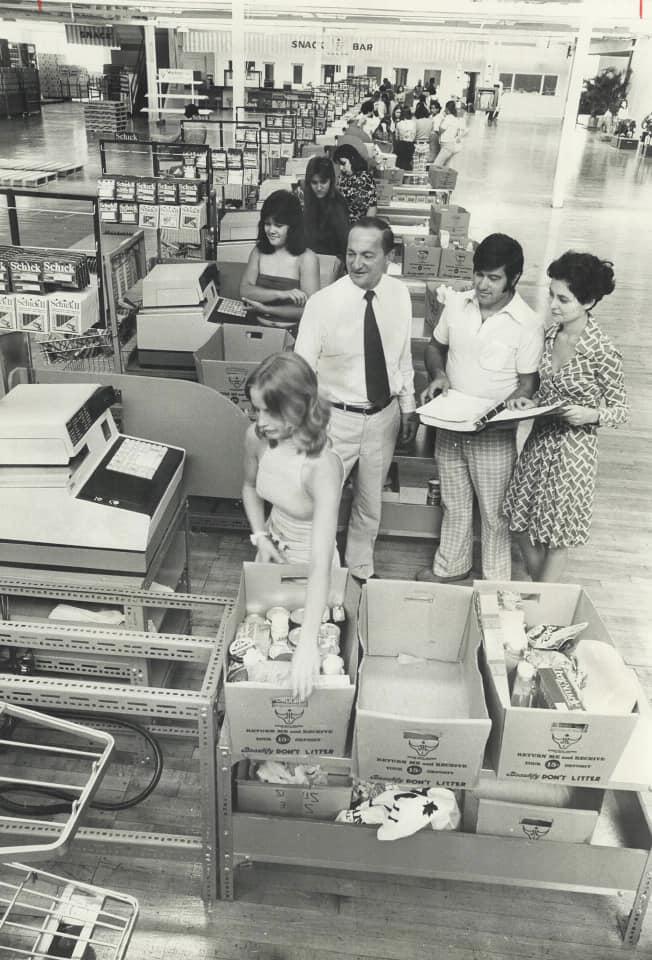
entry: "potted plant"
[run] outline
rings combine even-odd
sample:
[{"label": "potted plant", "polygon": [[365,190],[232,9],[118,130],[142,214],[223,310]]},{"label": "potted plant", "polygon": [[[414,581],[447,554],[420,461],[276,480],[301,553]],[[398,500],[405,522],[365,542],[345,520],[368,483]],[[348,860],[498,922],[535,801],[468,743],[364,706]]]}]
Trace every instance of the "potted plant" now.
[{"label": "potted plant", "polygon": [[602,116],[608,111],[614,116],[617,112],[621,102],[626,97],[627,83],[621,72],[610,67],[604,69],[593,78],[584,82],[584,87],[580,98],[579,113],[590,115],[589,128],[596,129],[598,124],[598,117]]}]

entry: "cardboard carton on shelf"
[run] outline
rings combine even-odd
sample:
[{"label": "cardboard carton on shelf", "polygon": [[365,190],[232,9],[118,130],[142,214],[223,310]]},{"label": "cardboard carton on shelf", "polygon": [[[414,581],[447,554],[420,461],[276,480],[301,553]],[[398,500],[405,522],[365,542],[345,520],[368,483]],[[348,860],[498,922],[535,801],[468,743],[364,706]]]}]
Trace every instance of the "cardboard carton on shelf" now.
[{"label": "cardboard carton on shelf", "polygon": [[359,693],[355,719],[354,744],[359,777],[417,786],[469,787],[477,782],[490,727],[477,660],[480,635],[473,613],[473,591],[466,587],[398,581],[369,580],[364,589],[360,609],[360,639],[364,652],[359,674]]},{"label": "cardboard carton on shelf", "polygon": [[463,831],[481,834],[535,840],[574,843],[590,843],[602,808],[604,791],[567,787],[551,784],[522,782],[489,778],[481,780],[476,788],[464,792]]},{"label": "cardboard carton on shelf", "polygon": [[469,251],[464,248],[450,246],[446,248],[442,248],[441,252],[438,275],[446,281],[451,279],[469,281],[473,281],[473,250]]},{"label": "cardboard carton on shelf", "polygon": [[[481,661],[489,710],[492,720],[489,755],[499,778],[595,788],[607,785],[639,721],[642,705],[635,697],[639,689],[634,673],[624,665],[602,620],[584,589],[577,585],[479,581],[474,584],[476,591],[476,617],[483,636]],[[605,690],[617,688],[634,697],[633,709],[623,712],[608,712],[607,703],[601,709],[567,710],[511,707],[503,645],[504,624],[498,600],[499,590],[520,595],[527,628],[541,624],[569,625],[586,621],[588,625],[581,635],[576,655],[582,659],[582,643],[587,654],[604,644],[605,650],[597,649],[611,665],[608,677],[597,676],[598,666],[589,671],[588,683],[604,685]]]},{"label": "cardboard carton on shelf", "polygon": [[470,212],[457,204],[450,204],[444,208],[433,203],[430,214],[430,232],[436,236],[443,230],[448,232],[451,244],[456,240],[460,245],[465,246],[468,240],[470,221]]},{"label": "cardboard carton on shelf", "polygon": [[402,266],[403,276],[408,277],[426,278],[438,275],[441,252],[438,239],[430,235],[420,237],[411,237],[403,240],[403,259]]},{"label": "cardboard carton on shelf", "polygon": [[244,386],[249,375],[261,361],[274,353],[291,349],[294,343],[290,332],[280,329],[227,323],[216,326],[215,332],[194,354],[195,366],[199,383],[212,388],[226,396],[251,418],[255,419],[251,405],[244,392]]},{"label": "cardboard carton on shelf", "polygon": [[428,178],[431,186],[435,188],[445,188],[453,190],[456,186],[458,175],[457,171],[449,167],[443,167],[430,164],[428,171]]},{"label": "cardboard carton on shelf", "polygon": [[[258,683],[226,681],[224,685],[225,706],[233,752],[247,758],[273,756],[281,760],[320,756],[341,757],[346,756],[358,665],[357,618],[360,589],[345,568],[333,568],[328,605],[342,602],[347,620],[341,625],[341,651],[348,680],[335,687],[316,686],[307,701],[294,697],[290,688]],[[304,605],[308,567],[298,564],[289,565],[244,563],[235,607],[225,629],[224,666],[226,675],[229,647],[247,613],[265,614],[270,607],[281,605],[291,611]]]},{"label": "cardboard carton on shelf", "polygon": [[236,767],[236,802],[238,811],[319,820],[333,820],[339,811],[350,808],[352,791],[351,764],[350,759],[324,757],[316,761],[327,775],[327,783],[318,785],[284,784],[261,782],[252,771],[253,761],[241,760]]},{"label": "cardboard carton on shelf", "polygon": [[442,277],[438,277],[428,281],[425,286],[425,299],[424,324],[427,331],[432,332],[436,326],[442,313],[444,308],[444,304],[440,302],[437,296],[437,291],[440,286],[448,286],[459,292],[472,289],[472,280],[454,279]]}]

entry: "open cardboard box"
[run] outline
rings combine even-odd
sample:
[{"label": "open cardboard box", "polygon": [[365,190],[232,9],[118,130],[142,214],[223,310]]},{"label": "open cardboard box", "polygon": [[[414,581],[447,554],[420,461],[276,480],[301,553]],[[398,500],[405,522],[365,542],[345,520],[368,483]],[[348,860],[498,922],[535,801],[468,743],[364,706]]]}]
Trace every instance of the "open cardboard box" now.
[{"label": "open cardboard box", "polygon": [[508,780],[489,779],[480,781],[477,787],[464,793],[463,832],[476,832],[480,834],[538,840],[577,843],[590,843],[601,811],[604,794],[601,790],[573,788],[550,784]]},{"label": "open cardboard box", "polygon": [[[471,588],[413,582],[370,580],[364,589],[360,607],[359,629],[364,655],[359,673],[359,690],[354,733],[358,775],[364,779],[377,779],[419,786],[463,787],[473,785],[477,780],[490,727],[477,660],[480,637],[473,613],[473,593]],[[418,659],[404,664],[396,660],[399,653]]]},{"label": "open cardboard box", "polygon": [[228,323],[216,326],[215,332],[194,354],[195,366],[199,382],[216,390],[226,396],[254,420],[252,407],[245,394],[244,389],[247,378],[260,362],[272,354],[291,349],[295,342],[289,332],[279,329]]},{"label": "open cardboard box", "polygon": [[327,783],[322,785],[281,784],[264,782],[251,777],[251,760],[242,760],[237,764],[236,777],[237,811],[322,820],[333,820],[339,811],[350,808],[352,790],[351,761],[344,758],[320,758],[319,764],[327,775]]},{"label": "open cardboard box", "polygon": [[508,687],[500,615],[497,598],[497,591],[507,591],[521,595],[527,629],[538,624],[568,625],[587,621],[588,626],[581,636],[580,644],[586,639],[614,647],[613,641],[586,592],[578,585],[479,581],[473,584],[476,591],[476,614],[483,637],[481,661],[488,707],[493,721],[489,747],[492,764],[499,778],[520,779],[575,786],[599,787],[607,784],[638,722],[639,705],[630,713],[624,714],[511,707]]},{"label": "open cardboard box", "polygon": [[[251,682],[224,682],[226,711],[233,753],[243,756],[275,756],[280,759],[321,755],[341,757],[345,755],[354,696],[358,662],[357,617],[360,590],[345,568],[333,568],[328,605],[343,603],[346,615],[346,622],[341,625],[341,651],[349,683],[335,688],[316,687],[306,701],[293,696],[290,688]],[[272,606],[283,605],[291,611],[304,605],[308,567],[300,564],[269,564],[243,563],[240,585],[233,612],[226,625],[224,651],[224,671],[226,675],[229,648],[238,627],[248,613],[265,614]]]}]

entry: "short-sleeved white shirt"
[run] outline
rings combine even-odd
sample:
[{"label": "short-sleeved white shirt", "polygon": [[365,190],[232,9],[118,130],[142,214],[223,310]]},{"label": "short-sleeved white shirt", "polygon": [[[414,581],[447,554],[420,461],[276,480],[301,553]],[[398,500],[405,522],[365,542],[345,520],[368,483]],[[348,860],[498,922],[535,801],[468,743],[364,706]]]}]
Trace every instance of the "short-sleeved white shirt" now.
[{"label": "short-sleeved white shirt", "polygon": [[529,374],[537,371],[543,348],[544,326],[542,319],[526,304],[517,292],[506,306],[483,322],[475,293],[471,291],[460,293],[448,289],[445,307],[433,335],[440,344],[448,345],[446,372],[452,388],[474,396],[485,397],[498,402],[509,396],[518,387],[518,374]]}]

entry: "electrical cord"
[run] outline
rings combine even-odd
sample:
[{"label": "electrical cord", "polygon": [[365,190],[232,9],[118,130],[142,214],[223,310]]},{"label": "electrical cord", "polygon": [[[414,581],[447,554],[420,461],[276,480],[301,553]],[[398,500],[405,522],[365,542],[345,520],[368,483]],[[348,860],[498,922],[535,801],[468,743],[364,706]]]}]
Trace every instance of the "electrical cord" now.
[{"label": "electrical cord", "polygon": [[[73,803],[68,799],[70,793],[63,788],[28,786],[18,784],[3,784],[0,788],[0,808],[13,813],[35,815],[47,815],[70,812]],[[143,737],[152,749],[155,763],[154,771],[149,783],[140,793],[130,799],[113,803],[94,801],[90,804],[91,808],[106,811],[120,811],[132,808],[146,800],[152,793],[160,781],[164,765],[162,750],[157,740],[144,727],[121,718],[111,718],[111,723],[128,729]],[[22,804],[10,800],[4,795],[13,792],[25,794],[32,793],[50,796],[66,800],[66,803],[38,804]],[[52,713],[54,715],[86,722],[90,720],[97,722],[106,721],[108,718],[101,714],[69,713]]]}]

